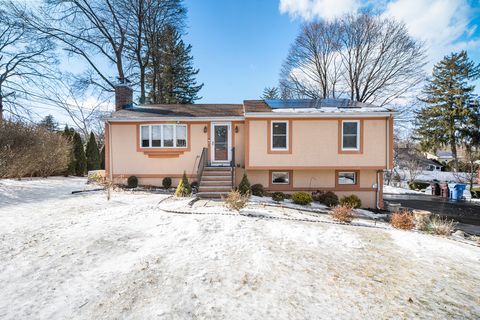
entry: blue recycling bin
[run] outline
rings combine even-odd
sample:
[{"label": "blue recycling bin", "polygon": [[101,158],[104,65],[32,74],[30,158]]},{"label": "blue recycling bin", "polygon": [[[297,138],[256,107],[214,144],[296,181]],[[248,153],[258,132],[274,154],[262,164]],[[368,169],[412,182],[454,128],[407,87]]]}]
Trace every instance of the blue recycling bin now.
[{"label": "blue recycling bin", "polygon": [[463,196],[463,193],[466,188],[466,186],[465,184],[453,183],[448,185],[449,187],[450,192],[449,194],[449,198],[453,200],[461,200]]}]

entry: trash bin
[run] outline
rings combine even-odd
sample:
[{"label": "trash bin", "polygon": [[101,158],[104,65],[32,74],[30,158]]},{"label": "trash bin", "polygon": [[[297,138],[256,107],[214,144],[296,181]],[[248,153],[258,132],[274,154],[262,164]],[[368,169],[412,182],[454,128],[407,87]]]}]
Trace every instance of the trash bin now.
[{"label": "trash bin", "polygon": [[449,192],[449,197],[453,200],[462,200],[464,189],[465,191],[466,186],[465,184],[453,183],[448,185],[450,191]]},{"label": "trash bin", "polygon": [[431,189],[431,194],[436,196],[440,196],[441,194],[441,189],[439,183],[435,182],[431,182],[433,183],[430,183]]},{"label": "trash bin", "polygon": [[449,188],[447,183],[441,183],[440,186],[440,193],[441,197],[443,197],[448,198],[449,196]]}]

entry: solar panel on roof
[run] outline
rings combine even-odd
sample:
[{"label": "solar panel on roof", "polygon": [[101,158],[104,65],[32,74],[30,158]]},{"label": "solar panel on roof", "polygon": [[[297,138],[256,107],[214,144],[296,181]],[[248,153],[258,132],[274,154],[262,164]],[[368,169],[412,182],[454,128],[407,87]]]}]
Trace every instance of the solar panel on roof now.
[{"label": "solar panel on roof", "polygon": [[348,99],[290,99],[288,100],[265,100],[266,104],[273,109],[293,109],[316,108],[316,109],[323,108],[361,108],[361,105]]}]

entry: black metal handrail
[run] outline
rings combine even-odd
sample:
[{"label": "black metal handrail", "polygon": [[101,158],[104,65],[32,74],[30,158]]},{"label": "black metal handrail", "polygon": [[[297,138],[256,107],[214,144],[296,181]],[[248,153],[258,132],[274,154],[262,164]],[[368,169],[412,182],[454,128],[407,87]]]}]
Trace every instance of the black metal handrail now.
[{"label": "black metal handrail", "polygon": [[233,147],[232,150],[231,160],[230,164],[231,168],[231,173],[232,187],[232,191],[235,187],[235,180],[234,182],[235,174],[235,147]]},{"label": "black metal handrail", "polygon": [[199,162],[197,170],[197,180],[199,184],[203,173],[204,169],[208,164],[208,148],[203,148]]}]

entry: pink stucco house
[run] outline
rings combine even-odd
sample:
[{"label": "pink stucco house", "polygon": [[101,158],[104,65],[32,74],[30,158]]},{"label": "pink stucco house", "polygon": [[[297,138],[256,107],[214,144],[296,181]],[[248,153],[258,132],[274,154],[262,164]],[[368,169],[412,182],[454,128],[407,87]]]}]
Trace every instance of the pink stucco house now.
[{"label": "pink stucco house", "polygon": [[246,172],[251,184],[261,183],[266,190],[288,192],[301,191],[332,190],[339,196],[353,194],[360,196],[364,207],[382,207],[383,172],[393,166],[393,121],[394,111],[390,109],[341,99],[307,100],[247,100],[240,104],[150,105],[132,107],[132,90],[126,85],[119,85],[116,90],[116,111],[106,120],[106,175],[117,182],[133,175],[137,176],[141,185],[160,185],[163,177],[172,177],[174,186],[185,171],[191,182],[196,180],[200,184],[198,195],[202,197],[219,197],[225,194],[240,182],[242,175]]}]

